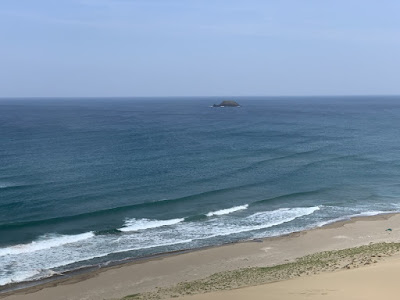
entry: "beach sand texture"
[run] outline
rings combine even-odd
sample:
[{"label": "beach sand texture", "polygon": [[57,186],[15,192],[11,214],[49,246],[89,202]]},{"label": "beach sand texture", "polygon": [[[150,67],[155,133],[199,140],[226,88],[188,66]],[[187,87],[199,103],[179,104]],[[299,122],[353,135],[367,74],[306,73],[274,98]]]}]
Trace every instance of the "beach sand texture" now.
[{"label": "beach sand texture", "polygon": [[[357,218],[349,221],[335,223],[327,226],[281,237],[266,239],[262,241],[251,241],[210,248],[122,265],[50,283],[0,296],[6,300],[87,299],[120,299],[128,295],[158,291],[157,297],[167,298],[171,295],[162,291],[181,282],[198,280],[219,272],[223,272],[252,267],[266,267],[293,262],[297,258],[323,251],[343,249],[376,243],[400,241],[400,214]],[[378,274],[382,289],[389,286],[392,291],[397,289],[400,269],[400,257],[396,254],[387,258],[388,253],[377,254],[371,263],[371,258],[367,261],[362,258],[348,267],[352,270],[340,271],[350,263],[345,261],[337,267],[329,268],[321,272],[333,271],[312,276],[312,272],[299,274],[299,278],[259,286],[192,296],[187,299],[223,299],[227,297],[237,299],[247,297],[256,299],[257,295],[251,293],[258,293],[263,298],[268,289],[268,298],[258,299],[303,299],[299,297],[313,297],[317,299],[323,295],[325,299],[368,299],[362,297],[350,298],[339,293],[347,293],[346,285],[355,290],[363,288],[368,297],[374,293],[367,293],[367,289],[375,290],[374,285],[377,281],[374,274]],[[360,276],[365,280],[353,280],[351,276]],[[398,249],[388,254],[398,253]],[[260,284],[256,282],[250,284]]]},{"label": "beach sand texture", "polygon": [[400,273],[400,257],[397,255],[377,264],[367,267],[303,277],[259,286],[244,288],[227,291],[215,292],[210,293],[177,298],[181,300],[196,300],[215,299],[224,300],[255,299],[281,300],[324,299],[328,300],[339,299],[358,300],[379,299],[399,299],[400,287],[399,283]]}]

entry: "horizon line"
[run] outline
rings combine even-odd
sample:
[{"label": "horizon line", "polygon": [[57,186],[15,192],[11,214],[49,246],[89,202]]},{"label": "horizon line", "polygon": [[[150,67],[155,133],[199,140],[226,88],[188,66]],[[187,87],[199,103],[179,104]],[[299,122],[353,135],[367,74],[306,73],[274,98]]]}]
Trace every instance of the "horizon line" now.
[{"label": "horizon line", "polygon": [[161,99],[174,98],[247,98],[245,97],[254,98],[259,98],[263,97],[268,98],[293,98],[316,97],[323,97],[327,98],[332,97],[399,97],[400,94],[340,94],[334,95],[314,94],[309,95],[246,95],[242,96],[226,95],[212,95],[194,96],[190,95],[180,96],[0,96],[0,100],[11,99],[108,99],[115,98],[122,99],[145,98],[157,98]]}]

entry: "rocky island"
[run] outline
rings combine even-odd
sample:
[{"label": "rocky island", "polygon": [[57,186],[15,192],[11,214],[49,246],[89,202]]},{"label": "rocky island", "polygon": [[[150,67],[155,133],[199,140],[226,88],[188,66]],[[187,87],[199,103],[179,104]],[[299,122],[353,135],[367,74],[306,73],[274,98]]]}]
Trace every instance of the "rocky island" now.
[{"label": "rocky island", "polygon": [[223,101],[219,104],[214,104],[213,107],[240,107],[240,106],[237,102],[230,100],[226,100],[224,101]]}]

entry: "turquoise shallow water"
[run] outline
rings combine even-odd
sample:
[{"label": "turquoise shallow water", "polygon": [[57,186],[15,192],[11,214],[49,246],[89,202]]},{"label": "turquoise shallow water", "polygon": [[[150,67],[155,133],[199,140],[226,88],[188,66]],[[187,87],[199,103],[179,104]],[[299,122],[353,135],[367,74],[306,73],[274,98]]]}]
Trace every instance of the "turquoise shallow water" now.
[{"label": "turquoise shallow water", "polygon": [[241,108],[211,108],[212,104],[221,102],[216,98],[76,99],[0,99],[0,286],[12,282],[38,279],[89,265],[102,265],[114,261],[181,249],[220,244],[245,239],[277,235],[317,226],[355,215],[366,215],[399,210],[400,206],[400,97],[283,97],[279,98],[233,98],[241,104]]}]

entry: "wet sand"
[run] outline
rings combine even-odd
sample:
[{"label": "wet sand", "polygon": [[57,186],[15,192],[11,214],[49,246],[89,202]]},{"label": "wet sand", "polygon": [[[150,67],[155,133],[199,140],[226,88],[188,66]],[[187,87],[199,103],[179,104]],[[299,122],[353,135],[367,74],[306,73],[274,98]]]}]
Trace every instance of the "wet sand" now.
[{"label": "wet sand", "polygon": [[[389,214],[369,217],[362,217],[343,222],[339,222],[319,228],[275,238],[269,238],[259,241],[251,241],[227,245],[144,260],[104,269],[53,282],[38,286],[1,295],[0,297],[9,300],[20,300],[96,299],[119,299],[125,296],[152,291],[162,288],[173,286],[181,282],[201,279],[216,273],[251,267],[264,267],[287,263],[303,256],[323,251],[343,249],[382,242],[400,242],[400,214]],[[298,280],[310,280],[324,276],[339,274],[340,272],[332,272],[312,276],[306,275],[296,279],[254,287],[261,289]],[[190,297],[222,297],[238,291],[247,293],[247,288],[230,291],[217,292]],[[385,262],[379,262],[372,267],[383,265]],[[356,270],[362,270],[370,267],[363,267]],[[397,259],[396,255],[389,259]],[[346,274],[350,271],[342,271]]]}]

